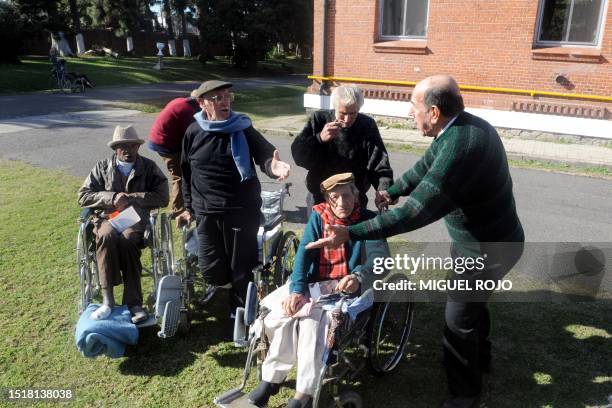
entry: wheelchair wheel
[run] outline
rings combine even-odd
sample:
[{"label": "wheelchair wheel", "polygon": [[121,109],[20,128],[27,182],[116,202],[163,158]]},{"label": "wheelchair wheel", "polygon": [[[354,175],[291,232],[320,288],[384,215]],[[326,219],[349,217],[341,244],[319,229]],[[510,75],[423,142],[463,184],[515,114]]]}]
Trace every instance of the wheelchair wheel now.
[{"label": "wheelchair wheel", "polygon": [[77,236],[77,251],[76,260],[80,283],[80,297],[78,307],[79,313],[82,313],[93,300],[93,298],[99,294],[100,287],[98,279],[97,267],[94,256],[90,252],[90,246],[94,243],[87,240],[87,225],[82,224]]},{"label": "wheelchair wheel", "polygon": [[[275,287],[278,288],[284,284],[292,273],[294,260],[299,244],[299,240],[293,231],[287,231],[283,236],[276,249],[276,259],[274,267],[274,275],[273,282]],[[270,293],[273,289],[275,288],[271,288]]]},{"label": "wheelchair wheel", "polygon": [[414,311],[414,304],[410,302],[391,302],[379,303],[375,304],[373,308],[368,330],[367,345],[368,350],[367,363],[369,369],[374,375],[381,376],[393,370],[399,363],[403,357],[411,330]]},{"label": "wheelchair wheel", "polygon": [[172,274],[173,272],[174,255],[173,254],[172,229],[171,220],[169,220],[166,213],[162,213],[160,216],[160,227],[161,231],[160,234],[161,240],[160,245],[161,257],[163,265],[162,266],[162,273],[164,276],[168,274]]}]

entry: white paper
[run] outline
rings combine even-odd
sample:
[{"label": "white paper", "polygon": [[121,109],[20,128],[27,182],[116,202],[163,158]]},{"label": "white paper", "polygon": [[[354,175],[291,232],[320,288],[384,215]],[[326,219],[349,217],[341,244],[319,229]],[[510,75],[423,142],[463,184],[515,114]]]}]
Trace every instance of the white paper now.
[{"label": "white paper", "polygon": [[114,229],[120,234],[128,228],[134,225],[140,221],[140,217],[134,208],[131,206],[121,211],[119,215],[109,220]]}]

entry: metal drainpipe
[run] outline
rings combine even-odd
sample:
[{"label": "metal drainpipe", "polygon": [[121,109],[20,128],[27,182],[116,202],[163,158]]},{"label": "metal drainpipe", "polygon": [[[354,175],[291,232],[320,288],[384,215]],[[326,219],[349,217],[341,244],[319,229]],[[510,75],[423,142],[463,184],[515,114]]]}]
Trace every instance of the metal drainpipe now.
[{"label": "metal drainpipe", "polygon": [[[326,50],[327,46],[327,18],[328,0],[323,0],[323,5],[322,28],[322,35],[321,66],[322,77],[325,77],[327,74],[327,65],[326,58],[327,54]],[[327,87],[327,81],[321,80],[321,85],[319,89],[319,94],[322,95],[324,94]]]}]

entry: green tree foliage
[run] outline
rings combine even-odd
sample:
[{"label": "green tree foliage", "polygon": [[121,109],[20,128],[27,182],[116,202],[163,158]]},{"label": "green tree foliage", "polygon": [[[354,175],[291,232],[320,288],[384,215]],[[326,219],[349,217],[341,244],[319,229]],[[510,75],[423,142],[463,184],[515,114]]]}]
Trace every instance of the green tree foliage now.
[{"label": "green tree foliage", "polygon": [[272,49],[277,42],[287,45],[291,43],[298,44],[302,47],[311,45],[312,27],[312,0],[197,0],[196,4],[198,9],[200,37],[203,50],[210,50],[210,44],[216,44],[220,40],[231,39],[232,60],[236,66],[251,69],[256,67],[257,61],[264,59],[266,54]]},{"label": "green tree foliage", "polygon": [[3,44],[2,51],[0,54],[0,63],[19,63],[19,59],[18,57],[21,51],[22,43],[21,32],[23,24],[21,17],[13,5],[5,2],[0,2],[0,43]]},{"label": "green tree foliage", "polygon": [[67,30],[68,12],[61,0],[13,0],[12,2],[23,23],[23,34],[27,36],[45,31],[52,32],[62,31]]},{"label": "green tree foliage", "polygon": [[116,36],[120,37],[129,36],[141,29],[146,29],[147,25],[143,17],[143,5],[142,1],[136,0],[94,0],[93,13],[94,26],[102,28],[112,28]]}]

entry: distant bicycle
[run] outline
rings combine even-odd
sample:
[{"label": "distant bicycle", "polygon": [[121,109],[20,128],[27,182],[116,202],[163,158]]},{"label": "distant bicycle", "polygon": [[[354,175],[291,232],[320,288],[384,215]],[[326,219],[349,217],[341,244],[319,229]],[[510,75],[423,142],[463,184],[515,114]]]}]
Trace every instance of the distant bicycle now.
[{"label": "distant bicycle", "polygon": [[56,54],[52,53],[50,59],[52,64],[51,75],[51,88],[60,92],[65,93],[84,92],[86,87],[94,88],[95,84],[92,81],[88,79],[86,75],[70,72],[66,72],[65,65],[66,61],[62,59],[58,58]]},{"label": "distant bicycle", "polygon": [[58,59],[55,55],[51,55],[52,68],[51,71],[51,85],[52,89],[56,90],[63,93],[70,93],[79,91],[82,92],[84,91],[84,84],[78,84],[74,77],[67,75],[65,68],[65,60],[61,59]]}]

